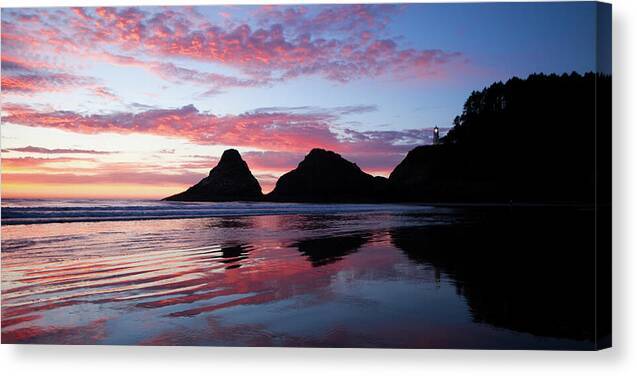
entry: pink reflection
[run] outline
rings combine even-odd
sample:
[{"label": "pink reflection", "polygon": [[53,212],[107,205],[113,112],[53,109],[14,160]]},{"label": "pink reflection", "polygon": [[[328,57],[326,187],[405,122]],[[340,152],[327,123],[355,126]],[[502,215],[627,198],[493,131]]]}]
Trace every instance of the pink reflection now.
[{"label": "pink reflection", "polygon": [[[339,295],[334,290],[335,278],[393,278],[396,272],[386,267],[406,260],[400,252],[392,251],[388,233],[383,231],[372,234],[336,234],[329,230],[329,221],[319,215],[272,215],[248,217],[3,226],[2,281],[3,341],[13,343],[135,343],[167,344],[176,342],[173,335],[169,341],[162,333],[170,333],[173,320],[189,320],[210,338],[222,339],[210,331],[209,323],[233,309],[257,309],[274,304],[292,304],[298,309],[329,304]],[[240,325],[241,330],[256,331],[249,343],[269,343],[258,332],[269,330],[261,324]],[[327,235],[337,240],[321,241]],[[342,220],[353,221],[353,217],[345,216]],[[224,328],[230,338],[232,330]],[[81,332],[86,334],[86,339],[80,339]],[[122,339],[122,330],[129,334]]]}]

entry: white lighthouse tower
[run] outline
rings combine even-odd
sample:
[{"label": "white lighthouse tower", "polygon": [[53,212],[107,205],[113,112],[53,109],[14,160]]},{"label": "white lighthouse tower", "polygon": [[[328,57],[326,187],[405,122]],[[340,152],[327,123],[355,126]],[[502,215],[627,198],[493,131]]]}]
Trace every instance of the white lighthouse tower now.
[{"label": "white lighthouse tower", "polygon": [[439,144],[440,139],[439,138],[439,129],[436,125],[433,129],[433,144],[435,145]]}]

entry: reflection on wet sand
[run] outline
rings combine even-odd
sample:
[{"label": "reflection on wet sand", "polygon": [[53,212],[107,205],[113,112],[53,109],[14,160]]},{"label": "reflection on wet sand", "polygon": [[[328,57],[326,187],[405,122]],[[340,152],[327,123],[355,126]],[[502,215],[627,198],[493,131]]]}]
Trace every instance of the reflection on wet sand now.
[{"label": "reflection on wet sand", "polygon": [[221,262],[225,264],[232,264],[225,268],[228,269],[237,268],[241,266],[240,261],[248,258],[248,253],[252,247],[246,244],[236,244],[234,245],[226,245],[221,247]]},{"label": "reflection on wet sand", "polygon": [[340,260],[347,255],[355,252],[361,248],[370,238],[370,234],[353,234],[349,235],[319,238],[302,240],[294,244],[302,254],[306,256],[313,266],[320,266],[332,263]]},{"label": "reflection on wet sand", "polygon": [[7,343],[51,343],[262,346],[558,348],[591,348],[590,271],[589,215],[584,212],[552,213],[549,220],[543,211],[511,215],[507,211],[426,209],[418,215],[283,215],[228,218],[34,225],[2,227],[2,342]]},{"label": "reflection on wet sand", "polygon": [[593,273],[595,269],[595,223],[592,211],[527,208],[523,210],[516,210],[504,215],[498,210],[468,211],[466,221],[453,226],[445,225],[398,229],[391,232],[392,244],[401,249],[414,261],[427,264],[450,276],[459,293],[465,297],[475,321],[536,335],[592,341],[595,337],[595,281]]}]

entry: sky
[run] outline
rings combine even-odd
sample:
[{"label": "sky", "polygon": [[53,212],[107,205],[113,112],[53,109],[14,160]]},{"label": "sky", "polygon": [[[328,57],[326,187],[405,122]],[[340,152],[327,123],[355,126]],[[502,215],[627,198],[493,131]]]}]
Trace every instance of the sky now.
[{"label": "sky", "polygon": [[312,148],[332,149],[371,174],[387,176],[413,147],[431,143],[434,125],[446,132],[471,92],[514,76],[525,77],[530,73],[610,72],[610,62],[597,59],[597,7],[594,3],[568,3],[405,4],[63,8],[2,8],[2,133],[2,198],[161,198],[181,191],[205,177],[226,148],[237,148],[266,193],[272,190],[279,176],[295,167]]}]

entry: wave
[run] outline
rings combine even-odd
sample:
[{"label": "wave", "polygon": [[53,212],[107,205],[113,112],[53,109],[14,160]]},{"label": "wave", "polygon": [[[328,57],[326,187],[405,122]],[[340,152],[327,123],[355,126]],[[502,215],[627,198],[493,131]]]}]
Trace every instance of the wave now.
[{"label": "wave", "polygon": [[2,201],[2,225],[77,222],[116,221],[162,219],[177,219],[240,216],[299,214],[375,213],[389,213],[422,210],[424,206],[414,205],[382,204],[318,204],[237,202],[215,203],[172,202],[144,200],[42,200],[6,199]]}]

